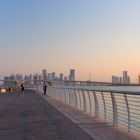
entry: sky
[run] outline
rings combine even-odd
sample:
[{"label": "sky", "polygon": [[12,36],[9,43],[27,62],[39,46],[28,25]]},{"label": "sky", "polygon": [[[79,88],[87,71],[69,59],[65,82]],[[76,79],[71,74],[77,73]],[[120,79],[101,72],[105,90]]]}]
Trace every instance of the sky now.
[{"label": "sky", "polygon": [[138,0],[0,0],[0,72],[0,76],[15,73],[29,74],[32,73],[41,73],[42,69],[47,69],[48,72],[64,73],[67,76],[70,68],[75,69],[76,73],[76,80],[88,80],[90,72],[92,82],[93,81],[111,81],[111,75],[122,76],[122,70],[127,70],[132,82],[136,82],[137,78],[140,73],[140,7],[139,9],[140,1]]}]

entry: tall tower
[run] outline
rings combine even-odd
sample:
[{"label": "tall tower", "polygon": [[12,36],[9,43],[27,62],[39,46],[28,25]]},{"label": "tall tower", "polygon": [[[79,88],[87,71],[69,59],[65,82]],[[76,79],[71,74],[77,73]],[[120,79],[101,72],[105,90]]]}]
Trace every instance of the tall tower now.
[{"label": "tall tower", "polygon": [[140,76],[138,76],[138,84],[140,84]]},{"label": "tall tower", "polygon": [[123,83],[126,84],[127,82],[127,71],[123,71]]},{"label": "tall tower", "polygon": [[33,84],[36,85],[38,84],[38,74],[34,74],[33,77]]},{"label": "tall tower", "polygon": [[123,71],[123,83],[126,84],[130,84],[130,78],[127,73],[127,71]]},{"label": "tall tower", "polygon": [[74,69],[70,69],[70,73],[69,78],[70,81],[75,81],[75,70]]},{"label": "tall tower", "polygon": [[60,78],[59,76],[60,81],[63,81],[64,77],[63,79],[63,73],[60,73]]},{"label": "tall tower", "polygon": [[47,80],[47,70],[43,69],[42,72],[42,80]]}]

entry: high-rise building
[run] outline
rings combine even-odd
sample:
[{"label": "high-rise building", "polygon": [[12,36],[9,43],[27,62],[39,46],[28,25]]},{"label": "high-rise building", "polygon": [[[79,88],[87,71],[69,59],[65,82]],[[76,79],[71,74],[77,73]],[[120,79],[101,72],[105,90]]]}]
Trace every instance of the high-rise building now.
[{"label": "high-rise building", "polygon": [[24,84],[26,85],[30,85],[31,84],[30,77],[26,75],[24,77]]},{"label": "high-rise building", "polygon": [[71,81],[75,81],[75,70],[74,69],[70,69],[69,80]]},{"label": "high-rise building", "polygon": [[112,76],[112,83],[117,84],[121,83],[121,78],[117,76]]},{"label": "high-rise building", "polygon": [[4,79],[4,83],[2,83],[6,86],[9,85],[10,81],[8,80],[10,80],[9,76],[5,76]]},{"label": "high-rise building", "polygon": [[14,74],[13,74],[8,78],[12,81],[13,79],[13,81],[17,79],[16,78]]},{"label": "high-rise building", "polygon": [[42,80],[45,80],[43,81],[47,80],[47,70],[43,69],[42,72]]},{"label": "high-rise building", "polygon": [[47,80],[51,80],[52,74],[53,73],[48,73]]},{"label": "high-rise building", "polygon": [[54,71],[51,76],[51,80],[55,80],[56,78],[56,76],[54,75],[56,75]]},{"label": "high-rise building", "polygon": [[42,75],[39,75],[38,77],[39,83],[41,83],[42,77]]},{"label": "high-rise building", "polygon": [[23,79],[22,74],[16,74],[16,80],[22,81],[21,80]]},{"label": "high-rise building", "polygon": [[38,83],[38,74],[34,74],[33,77],[33,85],[37,85]]},{"label": "high-rise building", "polygon": [[32,76],[32,74],[29,75],[30,84],[34,83],[33,82],[32,79],[33,81]]},{"label": "high-rise building", "polygon": [[10,85],[12,86],[16,84],[15,82],[16,78],[15,74],[12,73],[9,78],[10,81],[9,84]]},{"label": "high-rise building", "polygon": [[138,76],[138,84],[140,84],[140,76]]},{"label": "high-rise building", "polygon": [[123,84],[130,84],[130,78],[127,73],[127,71],[123,71],[123,75],[122,80],[123,80]]},{"label": "high-rise building", "polygon": [[64,77],[63,79],[63,73],[60,73],[60,78],[59,76],[60,81],[63,81]]}]

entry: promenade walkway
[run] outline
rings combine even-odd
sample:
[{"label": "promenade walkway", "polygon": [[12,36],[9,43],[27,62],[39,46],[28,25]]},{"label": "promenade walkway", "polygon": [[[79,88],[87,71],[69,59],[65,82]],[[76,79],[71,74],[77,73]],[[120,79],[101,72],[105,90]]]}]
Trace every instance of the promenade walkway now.
[{"label": "promenade walkway", "polygon": [[39,94],[31,90],[26,90],[24,97],[18,93],[0,94],[0,140],[140,140],[140,138],[135,137],[130,133],[122,132],[117,129],[114,129],[112,126],[92,118],[88,116],[83,114],[82,112],[78,112],[72,108],[64,105],[46,96],[41,93]]},{"label": "promenade walkway", "polygon": [[75,124],[66,117],[51,105],[39,95],[36,93],[30,90],[26,91],[24,96],[22,96],[18,93],[4,94],[0,94],[0,140],[79,140],[77,139],[84,140],[94,140]]}]

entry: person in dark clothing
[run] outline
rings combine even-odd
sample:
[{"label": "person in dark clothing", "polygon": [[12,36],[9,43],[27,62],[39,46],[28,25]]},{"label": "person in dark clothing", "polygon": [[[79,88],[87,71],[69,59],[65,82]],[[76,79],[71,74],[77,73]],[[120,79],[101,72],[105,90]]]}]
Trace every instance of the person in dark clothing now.
[{"label": "person in dark clothing", "polygon": [[22,82],[21,87],[21,95],[24,96],[24,86]]},{"label": "person in dark clothing", "polygon": [[44,82],[43,88],[44,94],[45,95],[46,95],[47,87],[46,83]]}]

